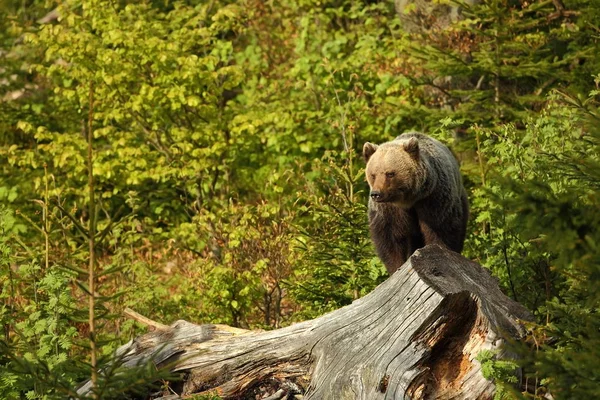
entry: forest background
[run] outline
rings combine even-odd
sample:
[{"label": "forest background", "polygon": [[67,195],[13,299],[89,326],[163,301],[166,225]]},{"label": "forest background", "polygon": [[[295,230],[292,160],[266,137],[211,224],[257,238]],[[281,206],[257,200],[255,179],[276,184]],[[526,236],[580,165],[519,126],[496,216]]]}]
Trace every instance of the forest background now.
[{"label": "forest background", "polygon": [[[555,399],[600,399],[600,200],[600,116],[598,106],[600,78],[600,6],[596,0],[486,0],[479,4],[451,2],[384,2],[337,0],[217,0],[207,1],[1,0],[0,9],[0,317],[3,327],[0,363],[0,399],[61,399],[110,359],[115,348],[145,330],[121,314],[126,307],[166,324],[182,318],[195,323],[223,323],[241,327],[272,329],[332,311],[367,293],[387,277],[369,241],[366,212],[367,192],[360,152],[364,141],[383,142],[411,129],[425,132],[447,143],[459,158],[471,205],[471,218],[464,255],[481,263],[496,276],[505,293],[531,310],[535,317],[519,362],[524,369],[528,388],[511,387],[513,365],[486,358],[486,373],[503,388],[499,396],[539,398],[550,389]],[[96,398],[113,398],[132,382],[106,373]]]}]

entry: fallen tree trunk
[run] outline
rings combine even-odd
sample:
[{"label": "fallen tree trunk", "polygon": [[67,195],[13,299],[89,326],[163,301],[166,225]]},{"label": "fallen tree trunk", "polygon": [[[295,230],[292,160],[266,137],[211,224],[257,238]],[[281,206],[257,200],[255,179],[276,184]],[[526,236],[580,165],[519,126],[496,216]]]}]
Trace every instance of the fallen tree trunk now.
[{"label": "fallen tree trunk", "polygon": [[[371,293],[347,306],[316,319],[273,331],[255,332],[214,325],[196,325],[179,320],[170,327],[143,335],[119,349],[127,365],[135,365],[150,359],[159,366],[173,365],[172,371],[182,373],[183,384],[175,389],[179,395],[215,393],[225,399],[394,399],[492,399],[495,391],[493,383],[484,379],[475,358],[482,349],[499,349],[504,337],[519,338],[524,332],[519,320],[530,318],[524,308],[501,293],[496,281],[479,265],[457,254],[436,246],[429,246],[419,250],[394,274]],[[90,389],[88,384],[79,390],[84,394]]]}]

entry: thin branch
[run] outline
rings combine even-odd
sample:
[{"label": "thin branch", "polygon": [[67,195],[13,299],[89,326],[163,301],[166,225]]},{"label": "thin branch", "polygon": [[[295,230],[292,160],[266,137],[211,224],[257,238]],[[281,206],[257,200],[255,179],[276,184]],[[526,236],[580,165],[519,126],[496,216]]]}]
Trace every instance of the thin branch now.
[{"label": "thin branch", "polygon": [[121,214],[124,209],[124,205],[121,205],[114,215],[108,218],[110,218],[109,222],[105,229],[98,235],[97,236],[97,243],[101,243],[103,241],[114,225],[114,223],[115,219],[119,218]]},{"label": "thin branch", "polygon": [[64,214],[75,226],[79,232],[83,235],[86,240],[90,238],[89,237],[88,233],[84,227],[80,224],[74,216],[73,216],[67,211],[58,203],[56,205]]},{"label": "thin branch", "polygon": [[[95,268],[96,261],[95,255],[96,210],[94,188],[93,165],[93,121],[94,87],[92,82],[89,89],[88,127],[87,132],[87,153],[88,175],[89,205],[88,235],[89,253],[88,278],[89,300],[88,306],[89,310],[88,320],[91,358],[90,362],[91,366],[91,380],[93,389],[97,386],[98,377],[97,364],[96,332],[95,313],[95,287],[96,283]],[[92,396],[94,399],[98,398],[97,394],[92,389]]]},{"label": "thin branch", "polygon": [[129,308],[125,308],[123,314],[127,317],[143,324],[155,330],[161,331],[165,331],[169,329],[169,326],[160,323],[150,319],[136,312]]}]

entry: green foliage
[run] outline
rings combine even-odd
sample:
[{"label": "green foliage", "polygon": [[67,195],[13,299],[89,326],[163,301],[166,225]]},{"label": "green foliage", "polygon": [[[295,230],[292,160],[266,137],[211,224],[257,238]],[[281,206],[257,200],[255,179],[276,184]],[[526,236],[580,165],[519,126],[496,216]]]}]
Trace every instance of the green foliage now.
[{"label": "green foliage", "polygon": [[[192,272],[196,278],[195,287],[200,288],[197,299],[205,319],[246,327],[257,323],[265,327],[279,327],[283,319],[289,317],[289,311],[286,312],[285,283],[292,275],[297,263],[297,254],[293,247],[295,234],[291,225],[295,213],[284,210],[279,203],[261,202],[254,206],[236,204],[230,201],[224,208],[213,213],[205,210],[196,215],[190,224],[182,224],[177,231],[177,240],[182,246],[190,249],[201,257],[193,266]],[[272,181],[272,187],[277,190],[277,176]]]},{"label": "green foliage", "polygon": [[[469,238],[469,252],[485,255],[485,263],[501,280],[508,292],[539,315],[540,324],[532,332],[541,347],[532,355],[526,355],[528,371],[537,371],[552,394],[564,398],[583,398],[598,391],[600,371],[597,367],[599,331],[597,310],[600,305],[597,284],[600,262],[597,209],[599,204],[600,158],[597,151],[600,140],[598,105],[593,96],[585,100],[562,94],[556,96],[548,108],[528,123],[524,132],[517,131],[514,126],[505,126],[499,135],[489,130],[480,132],[483,138],[481,155],[485,158],[487,185],[473,195],[473,206],[479,217],[475,223],[481,226]],[[544,344],[551,337],[553,345]]]},{"label": "green foliage", "polygon": [[[551,177],[560,176],[562,181],[550,180],[542,183],[536,191],[518,190],[518,201],[522,201],[525,218],[524,234],[542,238],[542,244],[553,257],[553,266],[564,280],[563,289],[546,305],[550,323],[537,332],[545,338],[553,338],[554,345],[543,345],[543,350],[535,354],[535,367],[547,380],[548,389],[557,396],[567,398],[594,397],[600,394],[600,369],[596,361],[600,356],[599,349],[600,336],[598,310],[600,306],[600,293],[597,283],[600,273],[600,236],[597,228],[600,222],[597,210],[600,203],[598,192],[600,185],[600,156],[597,151],[600,141],[600,131],[597,126],[600,119],[600,108],[596,97],[574,97],[562,95],[561,108],[553,115],[563,121],[569,116],[570,131],[579,136],[574,140],[561,140],[560,152],[546,150],[545,166]],[[599,94],[594,90],[593,96]]]},{"label": "green foliage", "polygon": [[[237,57],[250,77],[245,83],[238,101],[253,112],[247,113],[265,145],[264,150],[280,163],[289,165],[298,160],[321,158],[325,150],[338,150],[348,145],[355,150],[367,139],[377,141],[395,134],[405,113],[400,106],[411,99],[409,81],[396,73],[400,31],[393,4],[349,1],[302,2],[284,2],[277,4],[257,4],[248,11],[250,24],[244,49]],[[340,135],[341,130],[354,133],[355,143],[344,143],[344,135]],[[266,165],[272,169],[269,159]]]},{"label": "green foliage", "polygon": [[362,190],[365,186],[362,168],[352,168],[354,154],[340,153],[329,153],[315,168],[324,175],[319,179],[314,181],[307,189],[303,208],[307,215],[299,245],[303,257],[296,284],[292,286],[292,293],[296,301],[304,307],[299,316],[305,318],[312,318],[347,304],[371,291],[377,284],[382,282],[386,275],[383,265],[374,255],[368,232],[367,217],[367,208],[363,201]]},{"label": "green foliage", "polygon": [[222,398],[216,395],[194,395],[189,399],[196,400],[219,400]]},{"label": "green foliage", "polygon": [[46,106],[48,112],[66,117],[47,120],[40,124],[21,121],[18,126],[30,140],[9,147],[4,154],[11,165],[20,167],[33,185],[23,190],[35,190],[41,186],[41,168],[45,162],[54,175],[58,187],[50,192],[70,201],[77,196],[84,197],[84,169],[85,129],[82,133],[82,121],[86,119],[90,86],[94,93],[94,134],[97,145],[94,166],[98,191],[106,207],[115,208],[125,204],[128,196],[134,195],[142,199],[146,215],[175,222],[188,219],[185,212],[204,205],[206,197],[212,198],[223,190],[229,175],[228,160],[243,150],[242,139],[228,128],[229,113],[223,102],[223,92],[239,85],[243,75],[239,68],[230,64],[232,49],[227,36],[239,30],[236,7],[231,6],[209,15],[209,7],[178,7],[166,13],[153,9],[147,4],[128,5],[123,8],[112,7],[109,2],[83,2],[81,8],[68,2],[58,10],[64,16],[60,24],[43,26],[38,33],[26,36],[32,47],[45,49],[44,61],[35,67],[53,89],[48,95]]},{"label": "green foliage", "polygon": [[28,398],[42,399],[61,398],[83,377],[72,370],[73,345],[79,336],[76,328],[71,322],[76,304],[70,285],[72,276],[56,268],[44,270],[35,259],[18,259],[9,241],[14,227],[14,216],[10,210],[3,208],[0,212],[0,277],[2,306],[0,310],[0,320],[4,329],[1,345],[0,360],[0,397],[8,399],[18,399],[23,393]]},{"label": "green foliage", "polygon": [[[477,226],[469,239],[469,251],[479,254],[485,254],[486,263],[494,273],[510,286],[509,292],[521,294],[520,300],[536,311],[544,303],[537,297],[527,297],[528,293],[535,296],[543,292],[547,301],[559,293],[564,282],[553,266],[555,257],[561,257],[560,262],[565,265],[574,263],[573,254],[561,253],[562,246],[554,247],[558,243],[565,243],[566,248],[581,254],[587,252],[586,236],[596,221],[595,217],[586,215],[584,211],[588,205],[595,204],[597,159],[594,151],[597,141],[593,133],[586,128],[585,113],[574,107],[567,107],[557,97],[550,107],[528,123],[524,132],[517,130],[514,125],[505,125],[499,133],[489,130],[479,131],[482,138],[480,157],[485,160],[481,172],[486,182],[484,187],[473,192],[472,207],[477,217],[474,222]],[[530,287],[529,283],[540,284],[540,288]],[[516,264],[521,268],[513,270]]]},{"label": "green foliage", "polygon": [[496,391],[494,395],[494,400],[501,400],[515,398],[510,394],[514,394],[514,389],[512,389],[518,382],[517,371],[518,365],[513,361],[502,359],[498,359],[496,352],[488,350],[482,350],[477,356],[476,358],[481,364],[482,375],[487,379],[493,381],[496,387]]},{"label": "green foliage", "polygon": [[473,6],[460,0],[450,2],[461,8],[465,18],[454,23],[445,29],[439,29],[434,22],[431,27],[412,34],[408,53],[421,64],[412,75],[416,85],[423,87],[427,104],[431,104],[429,116],[425,116],[429,126],[434,125],[442,118],[449,115],[462,122],[458,128],[459,133],[468,132],[474,123],[491,127],[500,123],[514,122],[518,124],[526,120],[532,111],[540,111],[551,88],[572,85],[578,90],[585,93],[593,88],[588,77],[599,70],[588,67],[597,67],[596,44],[590,23],[599,21],[595,2],[586,0],[569,2],[569,11],[586,14],[586,18],[578,19],[563,18],[553,2],[501,0],[488,0]]}]

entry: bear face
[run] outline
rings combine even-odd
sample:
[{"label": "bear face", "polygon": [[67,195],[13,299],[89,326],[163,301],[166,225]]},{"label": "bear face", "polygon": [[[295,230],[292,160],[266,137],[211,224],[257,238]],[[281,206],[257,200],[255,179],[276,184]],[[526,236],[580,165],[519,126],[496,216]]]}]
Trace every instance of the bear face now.
[{"label": "bear face", "polygon": [[397,140],[379,145],[366,142],[363,148],[363,154],[366,164],[366,178],[371,190],[370,199],[376,203],[391,203],[407,209],[412,207],[419,199],[417,196],[420,192],[425,179],[425,173],[419,153],[419,143],[417,138],[413,137],[407,140]]}]

